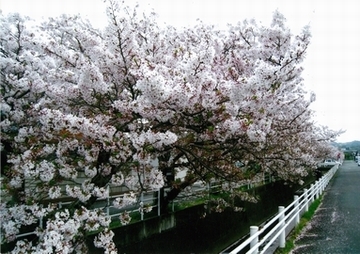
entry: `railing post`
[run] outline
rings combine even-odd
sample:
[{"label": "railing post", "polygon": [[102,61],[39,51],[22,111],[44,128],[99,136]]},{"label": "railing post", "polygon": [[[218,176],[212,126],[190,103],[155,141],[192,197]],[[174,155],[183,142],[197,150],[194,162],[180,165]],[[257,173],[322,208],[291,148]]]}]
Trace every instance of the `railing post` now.
[{"label": "railing post", "polygon": [[[144,206],[144,199],[143,192],[141,192],[140,199],[140,204],[143,206]],[[143,208],[144,207],[139,208],[141,209],[140,216],[141,214],[141,221],[144,220],[144,213]]]},{"label": "railing post", "polygon": [[[257,233],[258,231],[258,227],[256,226],[250,226],[250,236],[251,236]],[[253,238],[255,239],[251,241],[250,245],[250,249],[256,245],[258,243],[259,239],[257,236],[256,238]],[[258,253],[258,249],[257,249],[252,253]]]},{"label": "railing post", "polygon": [[328,183],[330,178],[329,174],[326,174],[324,177],[324,184],[323,189],[325,190],[326,187]]},{"label": "railing post", "polygon": [[106,211],[108,217],[110,214],[110,209],[109,211],[110,207],[110,189],[108,184],[107,186],[107,190],[108,194],[107,199],[107,206]]},{"label": "railing post", "polygon": [[157,202],[158,211],[158,215],[159,217],[161,212],[160,209],[161,209],[160,204],[160,189],[158,189],[158,196],[157,200],[158,204]]},{"label": "railing post", "polygon": [[308,195],[309,195],[309,191],[306,187],[304,190],[305,196],[304,194],[305,202],[305,212],[307,212],[309,208],[309,203],[308,205],[309,200]]},{"label": "railing post", "polygon": [[319,194],[320,190],[319,192],[320,189],[320,185],[318,179],[315,183],[316,191],[316,199],[320,198],[319,197],[320,192]]},{"label": "railing post", "polygon": [[279,237],[279,246],[280,248],[284,248],[285,246],[285,222],[283,221],[285,217],[284,210],[285,209],[284,206],[280,206],[278,207],[280,216],[279,217],[279,223],[281,223],[281,233]]},{"label": "railing post", "polygon": [[327,174],[323,177],[325,178],[324,183],[324,191],[327,186],[329,181],[329,180],[331,177],[329,174]]},{"label": "railing post", "polygon": [[324,188],[324,178],[323,176],[320,180],[320,195],[322,195]]},{"label": "railing post", "polygon": [[265,173],[263,173],[262,182],[263,185],[267,184],[266,183],[266,177]]},{"label": "railing post", "polygon": [[311,204],[314,200],[314,192],[315,188],[314,184],[311,184],[310,190],[311,188],[310,195],[311,195],[310,198]]},{"label": "railing post", "polygon": [[295,226],[299,224],[300,220],[300,216],[299,201],[299,197],[298,195],[294,195],[294,199],[295,203],[294,203],[296,208],[295,210],[296,214],[295,221]]}]

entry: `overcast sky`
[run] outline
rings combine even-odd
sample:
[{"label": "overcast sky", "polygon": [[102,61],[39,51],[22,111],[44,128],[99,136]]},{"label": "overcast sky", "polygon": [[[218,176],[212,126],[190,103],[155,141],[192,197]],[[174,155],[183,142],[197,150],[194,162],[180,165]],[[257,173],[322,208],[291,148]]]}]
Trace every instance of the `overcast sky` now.
[{"label": "overcast sky", "polygon": [[[145,11],[154,11],[158,13],[160,22],[180,27],[193,25],[197,19],[216,25],[222,28],[228,23],[234,24],[247,18],[253,18],[265,25],[270,24],[273,11],[277,9],[287,18],[288,25],[294,34],[298,33],[303,26],[310,25],[313,37],[308,51],[306,60],[303,64],[305,69],[303,76],[307,90],[316,92],[317,100],[312,107],[316,112],[316,121],[322,125],[326,125],[335,130],[342,129],[347,131],[338,138],[338,142],[346,142],[360,139],[360,23],[360,4],[353,0],[295,0],[221,0],[217,1],[191,0],[138,0],[141,9]],[[79,13],[88,19],[96,26],[101,27],[106,23],[104,0],[0,0],[0,6],[4,14],[11,12],[18,12],[36,19],[51,16],[57,16],[63,13],[74,14]],[[130,5],[134,4],[136,0],[124,0]]]}]

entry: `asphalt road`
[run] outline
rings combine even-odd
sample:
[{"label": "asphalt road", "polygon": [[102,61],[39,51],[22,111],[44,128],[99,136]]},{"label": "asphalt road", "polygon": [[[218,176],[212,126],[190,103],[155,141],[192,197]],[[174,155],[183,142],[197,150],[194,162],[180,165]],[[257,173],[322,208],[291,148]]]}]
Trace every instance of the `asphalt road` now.
[{"label": "asphalt road", "polygon": [[310,254],[314,253],[325,254],[360,254],[360,167],[353,161],[345,161],[336,174],[326,189],[322,202],[311,221],[299,237],[295,243],[295,249],[291,252],[294,254]]}]

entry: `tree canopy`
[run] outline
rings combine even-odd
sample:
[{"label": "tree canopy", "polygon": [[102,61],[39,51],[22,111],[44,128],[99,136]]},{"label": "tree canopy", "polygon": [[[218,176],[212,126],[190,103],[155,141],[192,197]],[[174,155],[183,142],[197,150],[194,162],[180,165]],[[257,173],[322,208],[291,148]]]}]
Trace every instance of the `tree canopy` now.
[{"label": "tree canopy", "polygon": [[[104,248],[107,253],[116,253],[116,247],[112,239],[113,233],[109,228],[110,219],[100,210],[90,210],[91,205],[99,198],[109,196],[107,185],[124,186],[131,190],[161,189],[165,184],[172,187],[164,197],[164,206],[184,188],[196,181],[210,182],[215,179],[227,181],[230,186],[262,177],[265,172],[288,181],[298,182],[314,170],[319,160],[333,155],[335,151],[329,143],[340,133],[315,125],[309,105],[315,100],[315,94],[309,94],[303,89],[302,66],[311,37],[309,27],[305,27],[299,35],[293,35],[287,27],[284,15],[275,11],[270,26],[260,26],[253,20],[246,20],[229,26],[227,30],[216,30],[213,26],[199,22],[194,27],[181,29],[159,26],[154,15],[139,15],[136,9],[125,8],[114,1],[107,1],[108,26],[104,29],[96,29],[78,16],[61,16],[36,25],[26,18],[16,14],[1,17],[0,41],[1,73],[1,153],[2,196],[12,197],[1,205],[2,229],[2,243],[15,241],[21,227],[38,223],[42,217],[46,226],[37,229],[37,238],[32,241],[18,241],[14,251],[22,250],[67,253],[86,250],[85,239],[88,231],[101,231],[94,242],[95,246]],[[187,175],[181,183],[164,178],[165,172],[175,172],[187,169]],[[72,206],[60,209],[56,207],[57,199],[66,195],[74,199]],[[133,201],[133,197],[125,195],[124,200],[117,200],[119,205]],[[87,180],[77,181],[81,174]],[[238,161],[245,167],[239,168]]]}]

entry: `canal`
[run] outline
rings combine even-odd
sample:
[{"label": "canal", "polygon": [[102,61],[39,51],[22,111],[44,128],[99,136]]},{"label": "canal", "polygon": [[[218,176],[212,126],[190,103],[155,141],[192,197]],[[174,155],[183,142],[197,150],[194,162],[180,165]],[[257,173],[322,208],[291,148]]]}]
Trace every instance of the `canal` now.
[{"label": "canal", "polygon": [[[205,218],[190,216],[191,211],[189,211],[189,216],[188,220],[181,223],[177,223],[177,228],[150,237],[145,240],[126,246],[118,246],[119,253],[133,254],[154,253],[164,254],[171,253],[175,254],[192,253],[200,254],[201,253],[218,253],[244,236],[249,233],[249,227],[252,225],[259,225],[272,216],[276,214],[280,205],[286,206],[292,202],[295,193],[301,186],[295,186],[285,185],[281,182],[266,185],[255,189],[255,195],[260,197],[258,203],[242,203],[246,211],[240,212],[235,212],[231,210],[227,210],[221,213],[214,213],[208,214]],[[115,238],[120,238],[123,236],[115,234]]]}]

